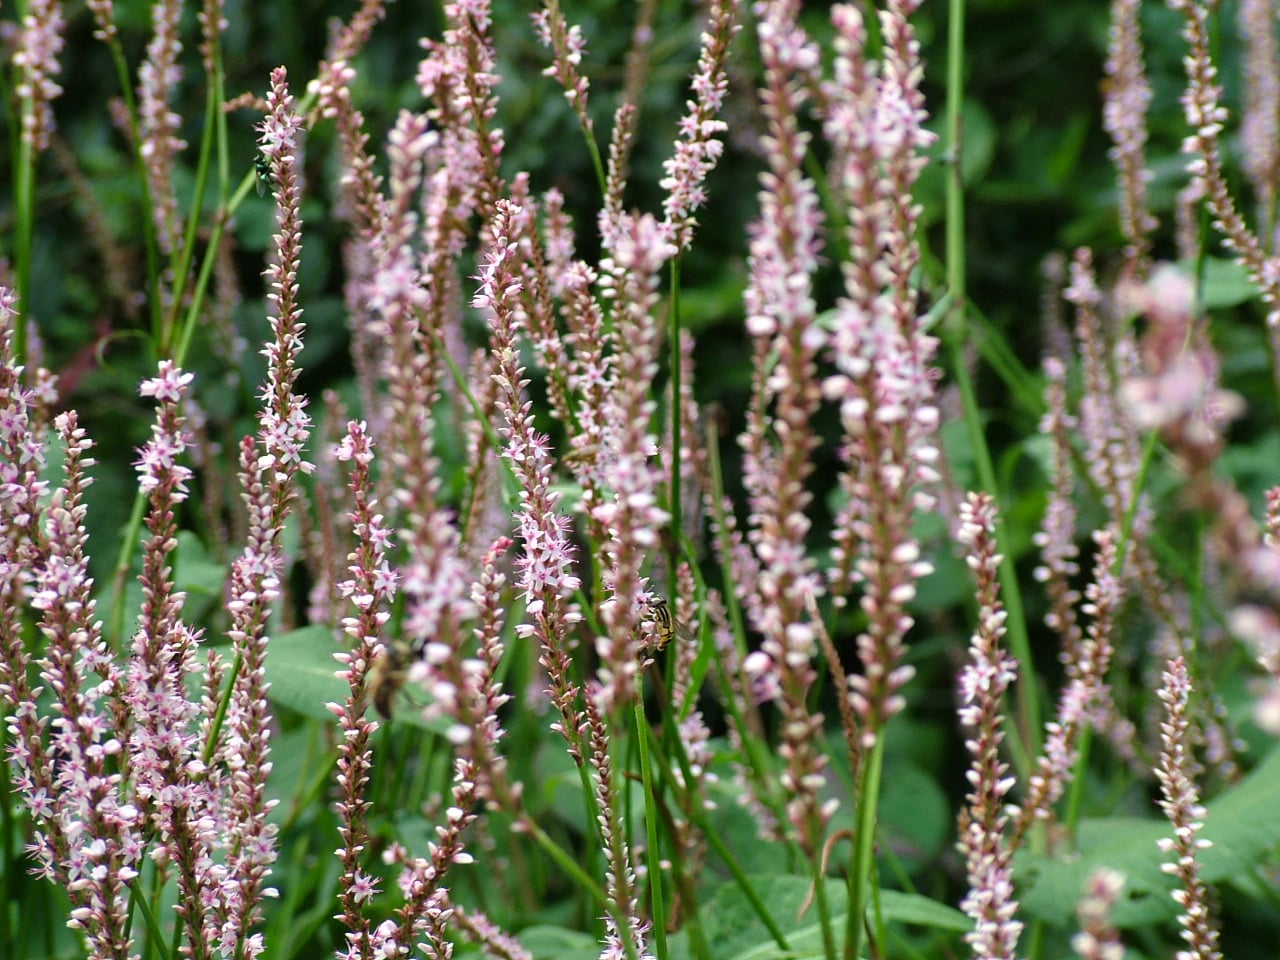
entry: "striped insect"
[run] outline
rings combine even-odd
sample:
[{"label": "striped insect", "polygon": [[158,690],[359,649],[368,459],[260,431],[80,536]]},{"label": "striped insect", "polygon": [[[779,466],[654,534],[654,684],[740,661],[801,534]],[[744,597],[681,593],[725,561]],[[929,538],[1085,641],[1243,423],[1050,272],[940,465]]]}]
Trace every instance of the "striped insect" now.
[{"label": "striped insect", "polygon": [[693,634],[689,627],[681,621],[672,616],[666,598],[652,593],[641,599],[642,612],[641,617],[641,627],[644,638],[643,651],[656,653],[663,651],[673,639],[678,637],[682,640],[692,640]]}]

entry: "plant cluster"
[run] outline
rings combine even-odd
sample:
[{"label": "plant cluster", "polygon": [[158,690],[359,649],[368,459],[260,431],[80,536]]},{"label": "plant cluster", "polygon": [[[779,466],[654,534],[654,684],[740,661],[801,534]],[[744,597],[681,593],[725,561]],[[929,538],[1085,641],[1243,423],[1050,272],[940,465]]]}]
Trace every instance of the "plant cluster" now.
[{"label": "plant cluster", "polygon": [[[220,0],[204,0],[195,21],[204,105],[199,125],[176,106],[189,70],[182,4],[88,0],[94,44],[112,58],[125,200],[56,129],[70,12],[54,0],[28,0],[9,33],[10,257],[0,270],[0,687],[6,767],[0,799],[0,955],[102,957],[661,957],[1124,957],[1253,955],[1280,930],[1275,888],[1280,717],[1280,486],[1268,462],[1264,503],[1243,482],[1232,425],[1278,434],[1228,379],[1243,355],[1269,368],[1268,404],[1280,390],[1280,62],[1268,3],[1240,0],[1245,94],[1235,141],[1220,79],[1214,3],[1169,0],[1183,24],[1185,155],[1172,232],[1161,234],[1147,149],[1151,96],[1137,0],[1113,0],[1102,123],[1113,146],[1120,243],[1103,281],[1087,248],[1048,270],[1040,368],[1030,371],[966,295],[962,16],[952,12],[946,103],[928,106],[916,0],[806,12],[797,0],[709,0],[698,13],[693,71],[653,184],[642,177],[666,10],[638,2],[621,82],[602,92],[585,30],[550,0],[526,24],[582,138],[586,187],[562,190],[514,164],[506,126],[505,29],[491,0],[446,2],[407,92],[371,94],[369,44],[389,11],[373,0],[334,26],[313,76],[276,66],[261,98],[227,94],[228,40],[237,28]],[[94,360],[57,341],[65,328],[41,313],[50,256],[41,246],[42,173],[56,163],[83,228],[67,242],[94,255],[94,305],[110,317]],[[691,323],[720,167],[733,147],[760,165],[737,294],[719,326]],[[997,475],[978,370],[1039,430],[1009,450],[1034,457],[1034,516],[1017,476]],[[114,362],[140,376],[112,444],[96,375]],[[740,356],[741,409],[710,403],[700,383],[723,357]],[[244,254],[270,209],[262,300],[245,284]],[[1266,316],[1236,352],[1217,314],[1257,304]],[[257,111],[255,156],[233,160],[236,112]],[[135,74],[125,24],[145,5],[151,32]],[[945,204],[926,208],[930,162],[945,185]],[[110,204],[137,214],[126,242]]]}]

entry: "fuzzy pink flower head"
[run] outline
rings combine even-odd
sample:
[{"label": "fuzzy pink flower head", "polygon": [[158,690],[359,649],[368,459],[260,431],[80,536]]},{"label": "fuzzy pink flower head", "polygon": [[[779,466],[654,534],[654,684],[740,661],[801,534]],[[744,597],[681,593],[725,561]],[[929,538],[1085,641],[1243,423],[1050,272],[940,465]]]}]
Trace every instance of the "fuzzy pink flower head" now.
[{"label": "fuzzy pink flower head", "polygon": [[749,654],[742,664],[742,668],[749,680],[752,702],[756,705],[777,700],[783,695],[777,665],[767,653],[758,650]]},{"label": "fuzzy pink flower head", "polygon": [[1128,378],[1121,386],[1122,395],[1136,424],[1147,429],[1178,429],[1186,443],[1199,447],[1214,443],[1226,424],[1243,412],[1243,402],[1237,394],[1218,388],[1218,360],[1196,325],[1194,289],[1189,276],[1166,264],[1155,271],[1147,284],[1126,286],[1118,295],[1123,306],[1146,317],[1149,325],[1139,344],[1145,375]]},{"label": "fuzzy pink flower head", "polygon": [[1257,698],[1253,706],[1253,718],[1258,727],[1274,737],[1280,737],[1280,681],[1273,677],[1261,678],[1251,687],[1251,691]]},{"label": "fuzzy pink flower head", "polygon": [[185,373],[170,360],[162,360],[159,365],[159,376],[143,381],[139,388],[140,396],[151,397],[162,403],[177,403],[181,401],[194,377],[194,373]]},{"label": "fuzzy pink flower head", "polygon": [[[656,273],[677,251],[663,227],[652,215],[645,214],[638,217],[624,215],[620,219],[616,233],[611,233],[611,257],[606,261],[602,261],[603,273],[608,274],[614,267],[622,272],[634,272],[644,277]],[[608,297],[612,279],[606,275],[601,277],[601,285]]]},{"label": "fuzzy pink flower head", "polygon": [[65,21],[61,4],[48,0],[33,0],[28,5],[12,60],[19,71],[14,91],[17,97],[29,100],[33,108],[22,117],[23,137],[38,151],[44,151],[55,126],[50,102],[62,93],[62,89],[53,78],[62,71],[58,58],[63,49]]}]

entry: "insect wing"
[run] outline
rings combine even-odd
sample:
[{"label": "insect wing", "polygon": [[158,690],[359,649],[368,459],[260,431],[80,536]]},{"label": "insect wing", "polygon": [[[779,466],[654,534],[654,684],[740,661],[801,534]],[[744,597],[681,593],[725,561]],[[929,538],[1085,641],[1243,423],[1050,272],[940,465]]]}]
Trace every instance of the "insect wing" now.
[{"label": "insect wing", "polygon": [[256,181],[255,186],[258,196],[264,196],[271,184],[271,172],[270,163],[264,154],[260,152],[255,157],[254,164],[256,176]]},{"label": "insect wing", "polygon": [[408,653],[402,646],[389,646],[384,648],[372,665],[369,680],[370,695],[376,710],[385,720],[391,720],[396,696],[406,681],[408,670]]}]

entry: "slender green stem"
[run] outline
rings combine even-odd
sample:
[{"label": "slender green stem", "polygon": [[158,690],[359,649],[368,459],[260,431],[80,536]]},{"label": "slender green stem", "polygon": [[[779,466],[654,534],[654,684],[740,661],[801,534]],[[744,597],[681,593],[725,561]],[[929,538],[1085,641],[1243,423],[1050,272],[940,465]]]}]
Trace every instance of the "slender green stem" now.
[{"label": "slender green stem", "polygon": [[592,128],[581,123],[580,127],[590,155],[600,191],[603,197],[607,189],[607,176],[599,147]]},{"label": "slender green stem", "polygon": [[[994,466],[986,439],[976,395],[962,348],[968,337],[965,250],[965,204],[962,162],[963,140],[964,48],[965,0],[950,0],[948,11],[947,117],[946,260],[948,294],[952,296],[952,309],[943,327],[953,373],[962,397],[969,440],[981,486],[1000,499]],[[1009,747],[1019,775],[1028,776],[1033,757],[1039,754],[1042,714],[1023,602],[1012,557],[1007,553],[999,568],[1001,595],[1008,614],[1007,625],[1010,648],[1019,664],[1017,704],[1020,722],[1010,730]],[[1002,521],[997,528],[997,537],[1001,543],[1009,543]]]},{"label": "slender green stem", "polygon": [[884,732],[880,731],[871,750],[864,760],[861,782],[857,797],[858,804],[856,834],[854,840],[853,870],[849,878],[849,909],[846,919],[845,960],[855,960],[859,955],[865,910],[868,899],[874,857],[879,795],[883,768]]},{"label": "slender green stem", "polygon": [[668,576],[668,603],[673,620],[679,617],[677,580],[682,524],[682,506],[681,495],[683,458],[681,412],[682,370],[681,336],[682,328],[680,290],[681,259],[678,255],[672,258],[670,265],[670,328],[669,333],[671,404],[669,412],[671,437],[669,507],[671,518],[671,547],[667,554]]},{"label": "slender green stem", "polygon": [[1064,809],[1063,825],[1068,832],[1073,834],[1079,822],[1084,800],[1085,772],[1087,768],[1093,737],[1092,727],[1086,724],[1081,729],[1078,744],[1078,752]]},{"label": "slender green stem", "polygon": [[945,203],[946,215],[946,262],[948,291],[953,297],[952,325],[960,332],[963,326],[966,295],[965,232],[965,215],[962,161],[963,143],[964,48],[965,0],[948,0],[948,47],[946,117],[947,141],[946,156],[948,165]]},{"label": "slender green stem", "polygon": [[112,581],[111,622],[107,642],[114,649],[120,650],[125,648],[124,626],[126,613],[124,600],[127,578],[131,568],[133,555],[139,541],[143,515],[147,497],[140,488],[135,495],[129,519],[122,537]]},{"label": "slender green stem", "polygon": [[645,808],[647,877],[649,882],[650,903],[656,954],[659,960],[665,960],[669,954],[666,938],[667,915],[662,880],[662,859],[658,833],[659,815],[655,798],[656,793],[650,761],[648,737],[648,725],[644,715],[643,704],[637,696],[632,709],[637,734],[636,739],[640,762]]},{"label": "slender green stem", "polygon": [[[173,280],[175,288],[169,315],[165,320],[162,336],[157,348],[160,356],[167,356],[173,340],[173,331],[178,322],[178,316],[184,299],[180,292],[185,288],[187,275],[193,259],[210,170],[212,152],[219,128],[215,117],[221,112],[217,89],[211,84],[207,90],[205,116],[201,143],[191,202],[184,237],[173,268]],[[190,326],[194,321],[194,317],[189,312],[186,321]]]},{"label": "slender green stem", "polygon": [[[571,855],[564,850],[542,830],[532,818],[525,817],[520,820],[520,830],[531,836],[542,850],[563,870],[570,879],[600,907],[612,910],[611,905],[604,889],[591,878]],[[620,921],[620,930],[626,930],[625,918],[614,918]]]},{"label": "slender green stem", "polygon": [[146,257],[147,273],[148,306],[151,317],[151,328],[155,343],[159,342],[157,335],[162,323],[163,299],[160,293],[160,270],[155,225],[151,215],[152,205],[150,187],[145,160],[137,147],[142,141],[135,96],[130,77],[130,69],[118,36],[113,33],[107,41],[115,69],[125,116],[129,123],[129,142],[134,145],[133,158],[140,191],[142,238]]},{"label": "slender green stem", "polygon": [[810,862],[810,873],[818,915],[824,954],[827,960],[837,960],[838,952],[824,872],[822,868],[823,857],[820,851],[816,851]]},{"label": "slender green stem", "polygon": [[158,951],[160,956],[166,959],[176,954],[164,946],[164,935],[157,918],[156,912],[145,896],[140,894],[138,885],[134,884],[131,888],[131,902],[142,914],[144,923],[148,931],[148,943],[152,949]]},{"label": "slender green stem", "polygon": [[229,706],[229,702],[233,693],[238,675],[242,667],[243,657],[238,651],[234,657],[232,665],[227,677],[214,720],[210,726],[208,738],[205,744],[201,762],[207,765],[211,762],[213,754],[220,740],[220,734]]},{"label": "slender green stem", "polygon": [[[17,309],[21,318],[14,326],[14,355],[18,364],[26,364],[26,327],[30,320],[31,306],[30,302],[34,216],[34,149],[26,137],[21,137],[15,174],[14,211],[14,248],[15,270],[18,298]],[[21,111],[23,118],[33,109],[29,96],[23,99]]]}]

